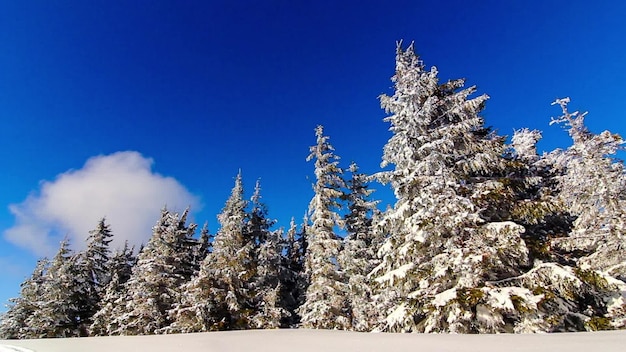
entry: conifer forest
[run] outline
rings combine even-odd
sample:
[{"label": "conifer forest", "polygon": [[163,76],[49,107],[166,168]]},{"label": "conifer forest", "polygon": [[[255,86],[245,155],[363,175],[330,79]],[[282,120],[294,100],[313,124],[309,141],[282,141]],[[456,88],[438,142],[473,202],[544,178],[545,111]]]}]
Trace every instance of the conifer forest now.
[{"label": "conifer forest", "polygon": [[[587,114],[568,110],[568,97],[554,101],[555,116],[551,122],[572,137],[570,147],[540,154],[536,146],[542,131],[519,129],[508,139],[485,126],[481,113],[489,97],[477,93],[476,87],[465,87],[463,78],[440,83],[436,67],[427,67],[411,46],[398,45],[392,94],[378,97],[391,135],[383,149],[380,172],[364,175],[356,164],[344,165],[321,125],[315,129],[307,159],[314,169],[313,196],[304,219],[292,218],[289,228],[277,228],[262,197],[260,181],[246,197],[242,173],[237,174],[232,191],[218,216],[219,226],[215,233],[187,220],[189,210],[175,212],[163,207],[149,239],[142,247],[109,248],[114,234],[105,218],[95,224],[87,239],[86,250],[76,251],[64,240],[53,258],[41,258],[30,276],[22,283],[19,297],[11,299],[0,321],[0,339],[17,339],[89,336],[168,334],[226,330],[289,328],[332,329],[368,332],[534,333],[626,329],[626,175],[619,154],[625,144],[621,136],[607,131],[594,135],[585,125]],[[374,183],[390,186],[395,196],[395,205],[379,211]]]}]

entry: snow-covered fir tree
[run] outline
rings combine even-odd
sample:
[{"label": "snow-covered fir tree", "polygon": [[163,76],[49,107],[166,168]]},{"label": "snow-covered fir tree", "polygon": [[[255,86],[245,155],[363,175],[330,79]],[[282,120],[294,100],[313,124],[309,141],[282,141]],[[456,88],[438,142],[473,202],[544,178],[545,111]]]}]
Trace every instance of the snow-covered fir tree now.
[{"label": "snow-covered fir tree", "polygon": [[80,327],[81,334],[85,335],[92,323],[92,317],[100,308],[100,303],[105,286],[110,279],[110,274],[108,268],[110,253],[109,245],[112,240],[112,234],[110,229],[104,218],[102,218],[95,229],[89,232],[86,249],[78,253],[76,263],[78,275],[75,277],[77,288],[81,293],[78,299]]},{"label": "snow-covered fir tree", "polygon": [[94,230],[90,231],[87,240],[87,248],[79,254],[81,262],[79,265],[83,266],[93,285],[98,289],[104,287],[110,279],[110,274],[108,268],[108,262],[110,258],[110,250],[109,246],[113,236],[111,232],[109,224],[106,223],[105,218],[102,218]]},{"label": "snow-covered fir tree", "polygon": [[307,233],[308,244],[305,263],[305,272],[309,280],[309,285],[306,292],[306,299],[298,311],[301,317],[301,326],[307,328],[344,329],[351,329],[351,321],[347,296],[348,292],[345,275],[339,266],[338,260],[341,247],[341,239],[337,236],[335,228],[341,224],[341,218],[337,211],[340,205],[339,201],[343,193],[344,182],[341,176],[342,171],[338,164],[338,159],[329,141],[329,137],[324,135],[323,126],[319,126],[315,129],[317,140],[316,145],[310,147],[309,161],[315,159],[315,171],[316,181],[314,185],[314,195],[309,207],[311,225]]},{"label": "snow-covered fir tree", "polygon": [[617,152],[624,149],[624,141],[621,136],[605,131],[599,134],[592,134],[584,124],[585,113],[569,112],[567,108],[569,98],[555,100],[553,104],[561,107],[562,115],[551,122],[563,124],[573,139],[573,145],[565,151],[558,150],[549,155],[561,174],[558,178],[559,195],[566,208],[575,218],[571,235],[554,241],[554,245],[569,256],[575,257],[580,266],[596,270],[605,271],[626,281],[626,178],[623,163],[615,160]]},{"label": "snow-covered fir tree", "polygon": [[252,291],[255,295],[255,312],[251,319],[250,328],[277,328],[281,326],[281,322],[287,318],[288,312],[282,305],[281,297],[282,285],[281,276],[286,275],[288,268],[283,266],[282,255],[284,243],[281,230],[270,230],[276,222],[269,218],[267,206],[261,200],[261,190],[260,181],[257,181],[251,201],[251,209],[248,215],[247,226],[247,236],[251,238],[254,244],[253,260],[255,261],[255,276],[252,283]]},{"label": "snow-covered fir tree", "polygon": [[288,275],[287,268],[283,266],[282,255],[281,256],[284,243],[281,230],[275,230],[269,232],[268,236],[264,242],[259,245],[257,259],[257,276],[255,286],[255,313],[251,319],[251,328],[269,329],[281,327],[284,321],[288,320],[290,315],[284,306],[281,294],[283,290],[281,277]]},{"label": "snow-covered fir tree", "polygon": [[210,252],[212,247],[212,235],[209,230],[208,225],[206,221],[201,230],[200,235],[198,240],[198,244],[196,247],[196,254],[195,252],[194,257],[195,275],[199,270],[202,262]]},{"label": "snow-covered fir tree", "polygon": [[290,221],[290,226],[287,232],[285,240],[284,253],[282,257],[284,272],[280,277],[281,283],[281,290],[280,295],[281,305],[288,313],[283,319],[280,326],[287,327],[295,327],[299,325],[300,321],[300,317],[296,309],[304,303],[308,281],[304,271],[305,263],[305,257],[307,245],[307,235],[308,219],[306,216],[299,230],[294,218],[292,217]]},{"label": "snow-covered fir tree", "polygon": [[530,130],[527,128],[523,128],[515,131],[511,141],[511,145],[513,157],[521,160],[533,162],[539,159],[539,156],[537,150],[537,142],[542,138],[541,132],[537,130]]},{"label": "snow-covered fir tree", "polygon": [[373,218],[378,212],[375,201],[369,200],[373,190],[369,188],[369,177],[359,171],[356,163],[352,163],[348,170],[352,176],[347,182],[347,192],[344,197],[346,202],[347,212],[344,218],[345,226],[347,233],[344,239],[344,246],[339,258],[339,262],[348,280],[348,295],[352,329],[358,331],[370,331],[378,321],[380,314],[373,304],[371,277],[367,276],[379,263],[376,253],[383,241],[380,232],[373,231]]},{"label": "snow-covered fir tree", "polygon": [[[478,115],[487,97],[483,95],[471,98],[476,88],[463,89],[463,80],[450,81],[439,85],[435,67],[427,71],[411,46],[406,52],[399,45],[396,63],[395,95],[381,97],[381,104],[391,115],[386,120],[390,122],[393,135],[385,147],[382,165],[394,164],[394,170],[382,174],[380,179],[391,183],[397,198],[394,208],[386,212],[376,228],[389,236],[379,251],[382,262],[371,274],[376,277],[381,300],[378,305],[389,314],[379,329],[391,331],[454,332],[520,332],[561,331],[618,327],[624,324],[623,282],[595,271],[565,267],[557,263],[532,262],[523,235],[527,229],[515,222],[511,206],[501,207],[511,199],[509,169],[504,154],[503,139],[489,132]],[[533,151],[525,143],[517,143],[521,163]]]},{"label": "snow-covered fir tree", "polygon": [[41,291],[40,303],[37,308],[26,321],[27,331],[24,338],[33,338],[77,337],[86,334],[80,330],[80,299],[85,293],[78,290],[83,287],[77,284],[77,280],[81,280],[76,263],[77,257],[69,246],[69,240],[65,239],[61,242],[59,250],[50,263],[49,267],[44,276]]},{"label": "snow-covered fir tree", "polygon": [[541,132],[524,128],[515,131],[508,149],[505,155],[506,161],[506,177],[499,200],[495,205],[505,217],[523,226],[525,230],[522,236],[529,251],[529,259],[534,262],[535,260],[566,263],[563,258],[551,249],[551,243],[553,239],[567,236],[572,226],[572,218],[559,200],[556,173],[547,154],[540,156],[537,152],[537,143],[541,138]]},{"label": "snow-covered fir tree", "polygon": [[[462,331],[467,323],[458,321],[458,316],[447,321],[439,315],[432,302],[437,294],[453,288],[464,289],[479,286],[488,269],[485,258],[497,263],[513,261],[514,266],[527,265],[524,246],[519,236],[524,229],[514,224],[503,226],[483,227],[484,220],[471,198],[479,187],[479,182],[470,178],[489,172],[498,162],[499,155],[503,152],[502,141],[492,136],[483,126],[483,121],[478,115],[488,97],[484,95],[469,98],[476,91],[475,86],[463,90],[464,80],[453,80],[439,85],[436,67],[426,71],[424,64],[415,53],[412,45],[405,51],[399,44],[396,58],[395,91],[393,96],[381,95],[381,105],[391,115],[384,120],[390,122],[393,135],[385,146],[382,166],[393,165],[394,170],[380,174],[382,181],[391,183],[397,199],[395,206],[385,213],[378,230],[389,236],[379,253],[383,261],[373,272],[387,301],[387,318],[382,328],[391,331]],[[480,185],[484,194],[491,194],[490,186],[497,189],[497,184],[485,184]],[[498,249],[507,250],[500,255]]]},{"label": "snow-covered fir tree", "polygon": [[102,297],[99,305],[100,309],[94,314],[92,323],[89,330],[90,335],[95,336],[106,336],[118,331],[119,327],[116,321],[117,316],[123,314],[123,309],[126,303],[126,283],[130,278],[132,273],[132,269],[136,262],[136,258],[133,253],[133,247],[129,247],[127,240],[123,248],[117,251],[110,258],[107,265],[109,280],[103,291]]},{"label": "snow-covered fir tree", "polygon": [[186,225],[188,209],[182,214],[173,213],[163,208],[160,217],[153,229],[152,236],[144,248],[138,255],[136,264],[133,268],[131,277],[126,284],[126,296],[120,310],[120,314],[115,317],[111,323],[116,328],[110,334],[138,335],[159,333],[171,323],[168,312],[180,298],[182,287],[190,278],[193,273],[193,236],[196,224]]},{"label": "snow-covered fir tree", "polygon": [[248,214],[247,213],[246,230],[247,236],[250,237],[255,244],[263,243],[270,236],[271,228],[277,222],[274,220],[269,218],[267,206],[262,201],[260,180],[257,180],[250,204],[251,208]]},{"label": "snow-covered fir tree", "polygon": [[42,304],[41,298],[45,282],[44,282],[49,261],[44,258],[39,260],[30,277],[25,280],[20,286],[20,297],[12,298],[7,308],[7,312],[0,316],[0,339],[20,339],[34,336],[31,332],[29,327],[26,323],[29,317],[38,310]]},{"label": "snow-covered fir tree", "polygon": [[248,203],[243,197],[244,192],[241,172],[235,178],[235,185],[222,211],[218,216],[221,227],[215,236],[211,252],[202,263],[198,275],[192,278],[183,288],[184,293],[179,301],[169,313],[173,323],[166,331],[171,332],[195,332],[204,331],[246,329],[250,327],[250,320],[255,311],[255,304],[254,295],[250,288],[255,274],[252,260],[254,245],[246,233],[246,208]]}]

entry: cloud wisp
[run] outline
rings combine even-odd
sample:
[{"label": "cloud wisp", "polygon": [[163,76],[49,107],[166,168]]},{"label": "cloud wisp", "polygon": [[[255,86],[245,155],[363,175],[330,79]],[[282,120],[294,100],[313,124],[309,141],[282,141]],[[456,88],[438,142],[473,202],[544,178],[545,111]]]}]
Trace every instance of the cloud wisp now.
[{"label": "cloud wisp", "polygon": [[100,219],[105,217],[114,234],[113,248],[121,246],[125,240],[134,245],[139,245],[147,240],[163,206],[180,212],[189,205],[196,211],[200,201],[174,178],[163,176],[152,171],[153,160],[145,157],[134,151],[124,151],[90,158],[81,169],[68,171],[57,176],[55,180],[42,182],[38,191],[32,194],[19,204],[13,204],[8,207],[15,218],[15,225],[4,232],[5,239],[40,256],[49,256],[54,254],[61,239],[66,236],[70,239],[73,247],[79,249],[84,247],[85,240],[90,230],[94,229]]}]

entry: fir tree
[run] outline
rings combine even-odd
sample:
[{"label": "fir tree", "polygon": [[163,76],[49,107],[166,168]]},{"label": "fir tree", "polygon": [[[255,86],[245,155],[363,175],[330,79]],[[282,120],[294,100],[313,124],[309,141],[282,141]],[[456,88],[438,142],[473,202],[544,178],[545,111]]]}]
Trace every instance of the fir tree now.
[{"label": "fir tree", "polygon": [[503,196],[498,198],[499,202],[493,202],[493,198],[488,200],[499,209],[499,213],[506,213],[507,218],[523,226],[525,230],[522,236],[529,251],[529,257],[531,261],[539,260],[568,264],[563,258],[551,249],[551,243],[553,239],[564,237],[570,232],[573,220],[559,199],[556,178],[557,171],[552,167],[549,155],[538,156],[536,144],[541,138],[541,133],[536,130],[531,131],[525,128],[515,131],[511,144],[505,155],[506,161],[506,182],[501,183],[501,192]]},{"label": "fir tree", "polygon": [[306,217],[299,231],[294,219],[291,219],[289,228],[286,235],[284,254],[282,258],[284,271],[280,278],[281,291],[280,295],[281,305],[287,311],[287,315],[283,317],[281,324],[284,327],[295,327],[299,325],[300,321],[300,317],[297,311],[298,307],[302,305],[304,301],[308,282],[304,270],[305,257],[307,244],[306,237],[307,221]]},{"label": "fir tree", "polygon": [[110,279],[108,267],[110,254],[109,246],[112,236],[109,225],[105,223],[105,219],[102,218],[95,229],[89,232],[87,240],[87,248],[78,254],[77,259],[77,268],[78,274],[76,278],[78,289],[82,294],[78,297],[80,328],[82,335],[86,335],[87,331],[92,323],[92,317],[98,311],[104,288]]},{"label": "fir tree", "polygon": [[132,274],[126,285],[127,290],[125,300],[120,313],[111,324],[117,327],[111,334],[138,335],[159,333],[171,323],[167,313],[180,298],[181,288],[190,278],[193,273],[193,235],[196,225],[185,226],[188,209],[180,216],[163,208],[160,217],[153,229],[153,233],[148,243],[138,255],[137,264],[133,267]]},{"label": "fir tree", "polygon": [[561,107],[563,115],[551,122],[562,124],[567,128],[574,144],[565,151],[557,150],[550,156],[561,175],[557,177],[560,198],[567,209],[576,219],[569,237],[556,239],[553,244],[562,251],[575,258],[580,266],[596,270],[605,271],[624,280],[626,279],[626,210],[626,180],[623,163],[615,160],[616,153],[624,148],[624,141],[621,136],[605,131],[599,134],[592,134],[584,124],[585,113],[569,112],[567,108],[569,98],[555,100],[553,104]]},{"label": "fir tree", "polygon": [[281,229],[268,232],[268,236],[258,248],[257,263],[256,296],[255,300],[256,312],[252,318],[251,323],[251,328],[259,328],[268,329],[281,327],[282,323],[290,316],[285,306],[281,295],[284,290],[282,286],[283,277],[289,275],[287,268],[283,266],[282,259],[283,238]]},{"label": "fir tree", "polygon": [[77,257],[69,247],[68,239],[62,241],[59,250],[52,260],[43,280],[40,303],[37,308],[26,321],[28,329],[24,337],[33,338],[77,337],[82,335],[80,329],[80,315],[81,311],[80,298],[86,293],[79,291],[81,286],[77,285],[77,278],[80,280],[76,263]]},{"label": "fir tree", "polygon": [[[426,71],[411,47],[406,52],[399,46],[395,77],[396,91],[393,97],[381,96],[381,103],[392,115],[388,117],[394,134],[385,147],[383,163],[395,164],[395,170],[381,174],[382,179],[391,182],[398,200],[394,208],[386,212],[376,228],[389,236],[379,251],[383,263],[373,270],[381,298],[379,308],[389,313],[380,328],[391,331],[456,332],[539,332],[591,330],[624,327],[626,306],[620,298],[626,284],[604,273],[586,268],[574,268],[551,262],[531,261],[530,252],[523,236],[527,229],[514,221],[546,220],[544,209],[536,213],[520,211],[520,203],[537,204],[543,200],[541,193],[552,190],[550,163],[533,156],[535,134],[517,135],[513,160],[505,158],[503,140],[487,131],[478,115],[486,96],[469,99],[474,88],[461,90],[463,81],[451,81],[442,85],[437,84],[436,69]],[[532,182],[524,183],[537,177],[544,178],[531,187]],[[540,172],[533,169],[539,166],[547,169]],[[523,187],[512,187],[519,182]]]},{"label": "fir tree", "polygon": [[236,178],[234,187],[231,194],[218,218],[221,226],[214,239],[212,252],[202,262],[199,274],[183,287],[184,293],[179,302],[169,313],[174,323],[169,327],[168,332],[188,332],[245,329],[250,327],[250,320],[255,310],[254,296],[250,290],[251,282],[255,275],[252,266],[253,243],[246,236],[246,212],[247,202],[243,197],[243,186],[241,172]]},{"label": "fir tree", "polygon": [[352,328],[357,331],[370,331],[377,322],[379,313],[372,304],[373,296],[371,278],[367,276],[379,263],[376,253],[383,240],[378,232],[373,231],[373,216],[377,213],[376,202],[369,200],[372,191],[368,186],[368,176],[359,172],[356,164],[352,163],[349,168],[351,176],[347,183],[348,191],[345,196],[348,211],[344,218],[347,234],[344,240],[344,248],[340,255],[340,263],[348,279],[349,298],[352,321]]},{"label": "fir tree", "polygon": [[247,221],[246,223],[247,227],[246,231],[247,235],[253,242],[257,246],[262,243],[265,242],[270,235],[271,227],[275,224],[275,220],[269,218],[267,206],[261,200],[261,190],[260,181],[257,181],[253,195],[251,198],[251,209],[247,216]]},{"label": "fir tree", "polygon": [[123,248],[115,253],[109,260],[107,265],[109,281],[104,290],[100,304],[100,309],[94,314],[92,323],[89,330],[90,335],[99,336],[104,336],[112,334],[119,330],[119,326],[115,324],[117,316],[123,314],[123,309],[126,303],[126,283],[130,278],[132,273],[132,269],[135,264],[136,259],[133,253],[133,248],[129,246],[127,240]]},{"label": "fir tree", "polygon": [[470,99],[476,90],[474,86],[463,90],[464,80],[453,80],[439,85],[436,68],[426,69],[411,45],[405,52],[399,44],[396,61],[395,92],[393,96],[381,96],[381,105],[391,115],[385,119],[391,123],[392,136],[385,146],[382,166],[393,165],[394,170],[379,174],[380,179],[391,184],[397,199],[395,206],[385,213],[377,229],[388,237],[379,252],[382,262],[373,272],[381,297],[378,308],[388,314],[381,329],[392,331],[437,331],[470,332],[474,329],[472,308],[463,308],[461,303],[440,307],[437,297],[444,292],[464,292],[483,285],[485,281],[520,274],[529,263],[527,249],[520,236],[524,228],[512,222],[489,222],[495,215],[476,205],[489,197],[499,197],[500,181],[492,176],[502,171],[503,139],[490,132],[478,115],[488,97],[484,94]]},{"label": "fir tree", "polygon": [[194,259],[194,263],[196,271],[195,275],[199,271],[201,263],[205,259],[212,249],[212,236],[209,230],[208,225],[206,221],[201,230],[197,248],[196,249],[196,253]]},{"label": "fir tree", "polygon": [[329,137],[324,135],[322,126],[317,126],[316,131],[317,143],[310,148],[309,161],[315,159],[315,169],[316,181],[314,185],[314,195],[309,207],[312,225],[308,230],[308,245],[305,264],[305,270],[309,280],[309,285],[306,292],[306,299],[298,311],[301,317],[301,325],[306,328],[349,329],[351,323],[347,298],[347,288],[345,277],[339,266],[338,259],[341,248],[341,241],[335,232],[335,227],[340,224],[340,217],[337,211],[344,183],[341,177],[342,170],[338,166],[338,157],[334,154],[332,145],[328,141]]},{"label": "fir tree", "polygon": [[282,230],[271,231],[275,221],[269,218],[267,207],[261,200],[261,191],[260,182],[257,181],[251,201],[252,208],[248,214],[247,229],[247,236],[252,239],[254,246],[253,257],[256,275],[252,280],[252,288],[255,295],[255,302],[256,310],[250,322],[251,328],[277,328],[281,326],[281,321],[288,313],[281,305],[280,295],[281,289],[281,276],[286,274],[285,269],[282,265],[282,249],[283,245]]},{"label": "fir tree", "polygon": [[33,336],[27,323],[28,318],[38,310],[42,304],[41,298],[45,281],[46,272],[49,262],[45,258],[39,260],[31,276],[24,281],[20,286],[21,288],[19,297],[11,299],[6,313],[1,316],[0,327],[0,339],[21,339]]},{"label": "fir tree", "polygon": [[110,251],[109,247],[113,236],[109,226],[102,217],[95,229],[89,232],[87,240],[87,249],[81,253],[81,264],[89,277],[91,282],[98,290],[106,285],[110,279],[110,274],[107,266],[110,258]]}]

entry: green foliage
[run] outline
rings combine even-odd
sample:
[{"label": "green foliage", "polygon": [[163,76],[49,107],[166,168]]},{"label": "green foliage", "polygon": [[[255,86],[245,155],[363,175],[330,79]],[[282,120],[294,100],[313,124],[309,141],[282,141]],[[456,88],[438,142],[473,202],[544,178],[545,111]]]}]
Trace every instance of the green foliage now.
[{"label": "green foliage", "polygon": [[543,298],[541,302],[547,302],[555,299],[557,297],[556,296],[553,291],[552,291],[540,286],[536,286],[532,287],[531,292],[535,295],[540,296],[538,295],[543,295]]},{"label": "green foliage", "polygon": [[611,325],[611,319],[605,317],[595,316],[585,322],[585,326],[588,330],[595,331],[608,330],[612,330],[616,329]]},{"label": "green foliage", "polygon": [[512,302],[516,312],[520,314],[528,314],[532,312],[532,309],[528,308],[526,304],[525,305],[525,300],[521,297],[516,295],[512,295],[510,296],[511,302]]},{"label": "green foliage", "polygon": [[485,294],[482,289],[478,288],[464,288],[460,289],[457,289],[456,296],[456,300],[461,306],[467,310],[475,310],[476,305],[477,305],[483,301],[485,297]]},{"label": "green foliage", "polygon": [[524,241],[529,251],[529,255],[531,258],[542,259],[549,259],[553,254],[550,247],[550,242],[544,238],[539,236],[524,236]]},{"label": "green foliage", "polygon": [[587,269],[582,269],[577,266],[574,270],[575,275],[582,281],[587,284],[592,286],[596,290],[604,291],[608,289],[609,285],[608,281],[604,278],[597,272],[593,270]]}]

